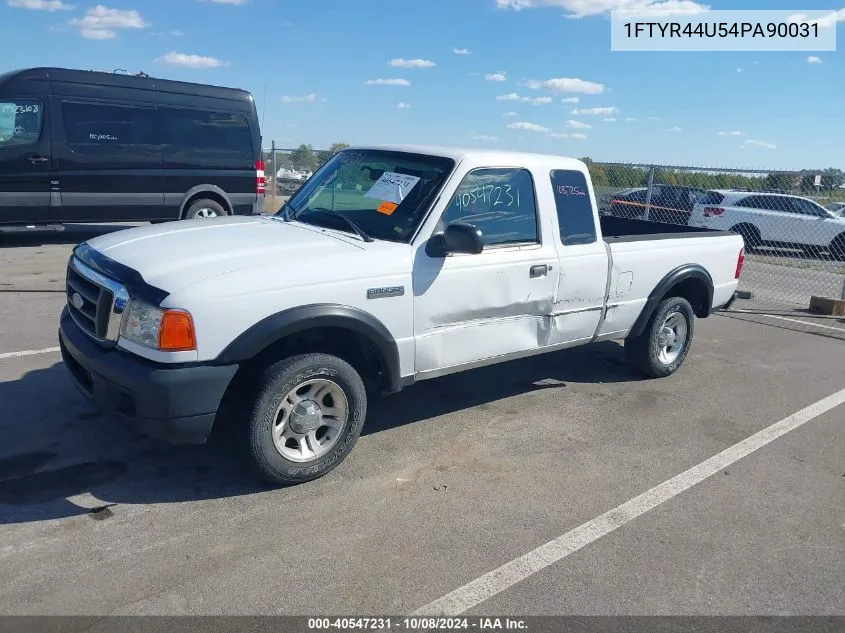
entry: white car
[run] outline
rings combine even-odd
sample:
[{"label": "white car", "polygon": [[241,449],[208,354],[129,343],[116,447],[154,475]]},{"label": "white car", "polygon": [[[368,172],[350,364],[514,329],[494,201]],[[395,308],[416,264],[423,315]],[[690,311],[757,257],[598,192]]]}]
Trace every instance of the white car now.
[{"label": "white car", "polygon": [[838,216],[845,216],[845,202],[833,202],[825,205],[825,209]]},{"label": "white car", "polygon": [[749,248],[760,246],[775,246],[800,248],[813,252],[826,249],[835,259],[845,259],[845,218],[840,217],[809,199],[795,195],[725,190],[713,190],[704,195],[694,206],[689,222],[691,226],[720,230],[728,230],[742,234]]},{"label": "white car", "polygon": [[67,302],[60,320],[59,341],[66,367],[79,389],[104,409],[134,421],[150,435],[178,443],[204,443],[222,409],[242,435],[241,448],[264,478],[277,483],[296,483],[319,477],[338,465],[353,448],[366,421],[369,393],[395,393],[413,383],[482,366],[598,341],[624,340],[627,360],[646,377],[665,377],[679,369],[690,348],[696,320],[732,302],[745,256],[740,235],[598,215],[587,165],[572,158],[503,152],[402,146],[348,148],[333,156],[275,216],[232,217],[129,229],[94,238],[74,249],[67,272]]}]

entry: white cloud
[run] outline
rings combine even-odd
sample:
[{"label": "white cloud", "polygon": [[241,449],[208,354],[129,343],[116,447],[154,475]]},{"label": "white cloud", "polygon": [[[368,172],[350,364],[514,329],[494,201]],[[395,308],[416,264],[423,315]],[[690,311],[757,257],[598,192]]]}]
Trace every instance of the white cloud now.
[{"label": "white cloud", "polygon": [[757,140],[746,140],[740,147],[744,149],[749,146],[772,150],[776,150],[776,145],[774,144]]},{"label": "white cloud", "polygon": [[572,139],[583,140],[588,138],[586,134],[580,133],[551,133],[550,136],[554,138],[565,139]]},{"label": "white cloud", "polygon": [[602,84],[575,78],[554,78],[545,81],[535,80],[528,81],[526,85],[530,88],[535,90],[540,89],[546,89],[555,92],[561,92],[591,94],[602,94],[606,87]]},{"label": "white cloud", "polygon": [[593,127],[589,124],[585,123],[574,120],[567,120],[566,123],[566,127],[574,129],[590,129]]},{"label": "white cloud", "polygon": [[471,53],[472,52],[468,49],[464,48],[454,48],[453,50],[454,54],[459,55],[470,55]]},{"label": "white cloud", "polygon": [[646,16],[651,17],[685,14],[695,14],[707,11],[710,7],[690,0],[496,0],[499,8],[520,11],[525,9],[547,7],[561,8],[568,11],[567,17],[578,18],[601,14],[613,10],[617,10],[623,19]]},{"label": "white cloud", "polygon": [[626,116],[625,121],[630,122],[635,122],[639,120],[637,117],[627,117]]},{"label": "white cloud", "polygon": [[511,129],[523,130],[535,132],[548,132],[550,129],[539,125],[528,122],[519,121],[507,125],[508,128]]},{"label": "white cloud", "polygon": [[223,66],[224,62],[216,58],[212,57],[180,53],[173,51],[155,60],[166,64],[198,69],[207,68],[214,68]]},{"label": "white cloud", "polygon": [[225,4],[234,5],[242,5],[246,4],[247,0],[207,0],[213,3]]},{"label": "white cloud", "polygon": [[49,12],[60,11],[65,11],[75,9],[74,5],[65,4],[59,0],[8,0],[9,7],[45,11]]},{"label": "white cloud", "polygon": [[604,122],[616,122],[617,119],[614,117],[608,117],[601,120]]},{"label": "white cloud", "polygon": [[659,121],[660,119],[660,117],[653,116],[649,116],[648,118],[647,116],[647,120],[652,121]]},{"label": "white cloud", "polygon": [[821,28],[829,28],[835,26],[836,23],[845,21],[845,8],[832,12],[820,18],[809,20],[807,14],[797,14],[789,17],[789,22],[794,23],[803,23],[805,22],[811,25],[816,24]]},{"label": "white cloud", "polygon": [[474,140],[492,142],[498,141],[498,138],[496,136],[486,135],[477,135],[473,137]]},{"label": "white cloud", "polygon": [[83,28],[80,32],[81,36],[87,39],[98,40],[105,40],[114,39],[117,37],[117,33],[113,30],[103,29],[89,29]]},{"label": "white cloud", "polygon": [[390,66],[409,69],[416,68],[431,68],[437,66],[433,61],[422,59],[412,59],[408,60],[401,58],[395,58],[388,62]]},{"label": "white cloud", "polygon": [[572,115],[607,116],[615,114],[620,111],[614,107],[593,107],[595,108],[577,109],[573,109],[571,112]]},{"label": "white cloud", "polygon": [[721,136],[738,137],[743,136],[743,133],[739,131],[719,131],[717,136]]},{"label": "white cloud", "polygon": [[386,79],[381,78],[377,79],[372,79],[365,82],[368,85],[379,85],[402,86],[410,86],[411,82],[407,80],[399,78],[395,79]]},{"label": "white cloud", "polygon": [[517,112],[509,111],[504,113],[503,112],[503,116],[509,117],[513,117],[518,116]]},{"label": "white cloud", "polygon": [[820,57],[816,56],[808,56],[806,61],[810,64],[822,64],[822,61]]},{"label": "white cloud", "polygon": [[284,103],[292,103],[311,102],[315,102],[317,99],[317,95],[312,93],[307,95],[301,96],[293,96],[283,95],[280,100]]},{"label": "white cloud", "polygon": [[397,104],[397,108],[402,109],[409,109],[412,107],[411,104],[404,102],[400,102]]},{"label": "white cloud", "polygon": [[567,97],[569,98],[565,98],[561,99],[561,103],[566,104],[577,104],[581,101],[579,97]]},{"label": "white cloud", "polygon": [[108,8],[102,5],[98,5],[87,11],[84,17],[70,20],[69,24],[79,28],[82,36],[88,39],[114,39],[117,35],[117,29],[141,29],[149,27],[137,10],[124,10]]},{"label": "white cloud", "polygon": [[683,132],[681,128],[677,126],[673,126],[675,127],[666,128],[662,128],[663,131],[674,133],[678,133]]},{"label": "white cloud", "polygon": [[495,100],[502,101],[512,101],[524,103],[530,103],[534,105],[546,105],[551,103],[552,99],[549,97],[542,97],[532,98],[525,96],[521,96],[516,93],[509,93],[509,94],[497,96]]},{"label": "white cloud", "polygon": [[506,72],[502,71],[498,71],[500,72],[490,73],[485,75],[485,79],[489,81],[502,82],[507,80]]},{"label": "white cloud", "polygon": [[743,69],[741,68],[737,68],[736,71],[738,73],[742,73],[743,71]]}]

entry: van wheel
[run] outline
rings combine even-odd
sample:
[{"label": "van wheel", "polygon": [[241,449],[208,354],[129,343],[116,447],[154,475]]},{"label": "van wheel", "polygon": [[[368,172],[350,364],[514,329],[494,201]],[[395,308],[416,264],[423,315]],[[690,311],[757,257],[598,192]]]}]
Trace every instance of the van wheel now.
[{"label": "van wheel", "polygon": [[262,477],[275,484],[296,484],[319,478],[338,466],[351,451],[360,434],[366,413],[367,399],[364,383],[355,369],[342,359],[328,354],[317,353],[293,356],[272,365],[264,372],[258,383],[258,393],[253,403],[245,433],[247,455]]},{"label": "van wheel", "polygon": [[193,219],[200,219],[226,216],[227,212],[221,204],[211,199],[199,199],[192,203],[184,215],[184,219],[188,220]]},{"label": "van wheel", "polygon": [[632,368],[649,377],[654,378],[666,377],[676,372],[683,363],[688,353],[694,335],[694,313],[689,302],[681,297],[669,297],[659,303],[641,335],[626,339],[624,348],[627,361]]}]

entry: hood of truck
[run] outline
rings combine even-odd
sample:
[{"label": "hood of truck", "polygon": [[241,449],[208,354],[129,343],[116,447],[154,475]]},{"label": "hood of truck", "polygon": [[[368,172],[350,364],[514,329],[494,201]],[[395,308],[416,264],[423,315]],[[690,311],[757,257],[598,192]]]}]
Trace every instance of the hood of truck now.
[{"label": "hood of truck", "polygon": [[299,267],[318,258],[324,261],[338,255],[352,255],[364,253],[368,244],[351,235],[337,231],[264,217],[233,217],[190,220],[127,229],[89,239],[87,244],[107,257],[137,271],[146,282],[170,293],[212,278],[242,270],[276,264],[281,271]]}]

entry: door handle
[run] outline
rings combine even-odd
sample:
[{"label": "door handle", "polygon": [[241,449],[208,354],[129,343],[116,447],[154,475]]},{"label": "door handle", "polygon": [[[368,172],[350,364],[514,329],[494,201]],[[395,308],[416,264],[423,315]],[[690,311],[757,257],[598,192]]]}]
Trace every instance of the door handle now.
[{"label": "door handle", "polygon": [[541,265],[535,265],[530,268],[530,278],[537,278],[545,276],[548,272],[550,266],[543,264]]},{"label": "door handle", "polygon": [[49,159],[45,157],[39,156],[31,156],[27,159],[34,165],[47,163]]}]

